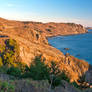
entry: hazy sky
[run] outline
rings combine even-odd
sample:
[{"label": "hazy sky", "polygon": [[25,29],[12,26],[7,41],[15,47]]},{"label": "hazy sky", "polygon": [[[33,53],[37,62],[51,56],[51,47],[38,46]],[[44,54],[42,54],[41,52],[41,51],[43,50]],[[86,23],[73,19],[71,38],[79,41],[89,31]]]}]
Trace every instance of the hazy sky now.
[{"label": "hazy sky", "polygon": [[92,26],[92,0],[0,0],[0,17],[7,18],[5,19],[21,20],[37,21],[44,22],[73,22],[82,24],[86,26]]}]

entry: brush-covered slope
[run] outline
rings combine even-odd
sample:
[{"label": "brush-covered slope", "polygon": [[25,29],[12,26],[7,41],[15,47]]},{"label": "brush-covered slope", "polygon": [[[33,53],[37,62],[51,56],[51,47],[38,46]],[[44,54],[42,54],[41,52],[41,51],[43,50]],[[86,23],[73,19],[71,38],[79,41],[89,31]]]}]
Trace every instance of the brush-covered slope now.
[{"label": "brush-covered slope", "polygon": [[88,63],[82,60],[80,60],[72,56],[67,56],[67,57],[61,52],[55,48],[49,45],[47,39],[45,39],[49,36],[65,35],[76,34],[86,33],[88,31],[81,25],[80,25],[72,23],[49,23],[31,22],[27,22],[13,21],[7,20],[0,18],[0,43],[2,44],[3,41],[7,39],[11,38],[16,40],[19,46],[20,50],[20,56],[22,60],[22,62],[25,62],[26,64],[30,64],[32,60],[35,56],[40,55],[42,54],[42,58],[43,56],[46,60],[46,63],[49,64],[52,60],[56,62],[60,65],[60,69],[62,70],[63,68],[67,73],[68,75],[71,79],[71,81],[78,79],[78,75],[79,76],[88,70],[89,66]]}]

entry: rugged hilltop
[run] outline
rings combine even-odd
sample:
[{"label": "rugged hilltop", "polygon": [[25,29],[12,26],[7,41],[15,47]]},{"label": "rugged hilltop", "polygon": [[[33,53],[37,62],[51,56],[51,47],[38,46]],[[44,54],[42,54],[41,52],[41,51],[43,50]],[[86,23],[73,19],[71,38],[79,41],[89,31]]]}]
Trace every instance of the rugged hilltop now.
[{"label": "rugged hilltop", "polygon": [[52,60],[56,62],[60,65],[60,69],[62,70],[62,69],[66,71],[68,75],[71,79],[71,81],[77,80],[79,76],[86,72],[89,68],[89,64],[86,62],[82,60],[80,60],[72,56],[66,56],[61,52],[55,48],[49,45],[47,38],[48,37],[62,35],[79,34],[86,33],[87,31],[83,26],[79,24],[69,23],[46,23],[36,22],[20,21],[16,21],[8,20],[0,18],[0,43],[2,44],[4,40],[11,38],[16,40],[19,45],[20,51],[20,56],[22,60],[22,62],[25,62],[26,64],[30,64],[35,56],[42,55],[46,60],[45,64],[49,64]]}]

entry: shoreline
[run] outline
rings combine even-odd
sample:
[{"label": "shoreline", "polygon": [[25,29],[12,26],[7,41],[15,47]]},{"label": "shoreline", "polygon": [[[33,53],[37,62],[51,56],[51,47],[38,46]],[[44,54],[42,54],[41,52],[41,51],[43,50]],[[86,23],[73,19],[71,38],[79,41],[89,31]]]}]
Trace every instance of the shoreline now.
[{"label": "shoreline", "polygon": [[[71,34],[71,35],[57,35],[57,36],[48,36],[47,40],[49,40],[49,38],[53,38],[53,37],[59,37],[59,36],[62,36],[63,37],[63,36],[75,36],[75,35],[82,35],[82,34],[86,34],[91,32],[81,33],[81,34]],[[73,55],[72,56],[76,57],[77,58],[81,60],[83,60],[88,63],[88,64],[92,66],[92,64],[91,63],[89,63],[89,61],[86,60],[84,58],[79,58]],[[51,45],[51,43],[49,43],[49,41],[48,41],[48,43],[51,46],[57,49],[56,47],[53,46],[53,45]],[[63,52],[64,52],[58,49],[61,52],[65,55]],[[71,55],[71,54],[70,54]],[[90,62],[91,62],[91,61]]]},{"label": "shoreline", "polygon": [[61,36],[71,36],[84,34],[89,33],[91,32],[88,32],[88,29],[87,32],[83,33],[72,34],[68,34],[64,35],[65,34],[56,35],[52,35],[46,36],[47,41],[49,37],[50,38]]},{"label": "shoreline", "polygon": [[[47,41],[49,38],[50,38],[62,36],[72,36],[85,34],[90,33],[92,33],[87,30],[87,32],[85,33],[73,34],[61,35],[50,36],[46,36]],[[91,30],[92,30],[92,29],[91,28]]]}]

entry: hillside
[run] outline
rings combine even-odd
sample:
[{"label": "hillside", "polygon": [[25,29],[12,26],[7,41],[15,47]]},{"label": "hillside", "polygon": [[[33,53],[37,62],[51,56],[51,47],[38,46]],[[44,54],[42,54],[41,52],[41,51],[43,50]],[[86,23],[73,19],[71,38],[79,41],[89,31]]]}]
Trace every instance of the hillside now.
[{"label": "hillside", "polygon": [[92,27],[88,27],[85,29],[92,29]]},{"label": "hillside", "polygon": [[61,71],[62,69],[66,71],[68,75],[71,79],[71,81],[77,80],[79,76],[86,72],[89,68],[89,64],[83,60],[80,60],[72,56],[67,56],[67,57],[61,52],[55,48],[49,45],[47,38],[48,37],[62,35],[79,34],[85,33],[88,31],[81,25],[80,25],[72,23],[48,23],[32,22],[14,21],[4,19],[0,18],[0,43],[3,44],[4,44],[3,42],[7,39],[14,39],[16,40],[18,44],[20,49],[20,53],[21,61],[24,62],[29,65],[34,57],[42,54],[42,58],[43,56],[46,60],[46,62],[44,63],[48,64],[51,62],[49,61],[54,61],[61,66],[60,67]]}]

